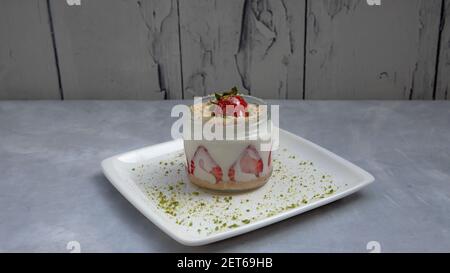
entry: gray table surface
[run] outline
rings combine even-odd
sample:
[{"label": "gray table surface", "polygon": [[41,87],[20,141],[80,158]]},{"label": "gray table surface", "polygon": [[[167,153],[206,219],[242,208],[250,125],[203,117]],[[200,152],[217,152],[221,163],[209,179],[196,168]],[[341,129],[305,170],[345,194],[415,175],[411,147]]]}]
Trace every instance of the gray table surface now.
[{"label": "gray table surface", "polygon": [[383,252],[450,251],[450,102],[350,101],[271,101],[280,104],[281,114],[280,127],[306,138],[353,162],[372,173],[376,179],[375,183],[350,197],[276,224],[224,241],[201,247],[186,247],[172,240],[136,210],[108,181],[101,172],[100,163],[103,158],[138,148],[170,140],[170,126],[175,119],[170,117],[171,107],[181,101],[148,102],[140,101],[3,101],[0,105],[0,252],[68,252],[66,246],[69,241],[79,241],[82,252],[327,252],[367,252],[367,242],[378,241]]}]

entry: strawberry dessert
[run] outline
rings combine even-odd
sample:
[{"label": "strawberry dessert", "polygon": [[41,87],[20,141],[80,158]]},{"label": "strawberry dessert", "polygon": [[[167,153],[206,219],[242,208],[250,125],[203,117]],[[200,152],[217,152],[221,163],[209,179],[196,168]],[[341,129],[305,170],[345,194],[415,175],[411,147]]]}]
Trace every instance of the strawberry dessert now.
[{"label": "strawberry dessert", "polygon": [[[266,111],[262,111],[260,106],[265,105],[264,101],[250,96],[239,94],[237,89],[233,87],[230,91],[202,98],[202,102],[195,104],[191,107],[193,115],[192,122],[197,122],[214,124],[216,130],[220,127],[222,134],[216,135],[216,138],[184,139],[184,145],[186,157],[186,170],[190,181],[198,186],[214,190],[232,191],[253,189],[264,185],[268,180],[272,172],[272,155],[270,149],[263,148],[265,143],[267,148],[271,146],[271,131],[269,126],[263,132],[259,132],[260,125],[264,123],[270,123],[270,116]],[[238,129],[243,130],[241,137],[237,137]],[[239,121],[243,127],[238,128]],[[230,129],[234,134],[229,134]]]}]

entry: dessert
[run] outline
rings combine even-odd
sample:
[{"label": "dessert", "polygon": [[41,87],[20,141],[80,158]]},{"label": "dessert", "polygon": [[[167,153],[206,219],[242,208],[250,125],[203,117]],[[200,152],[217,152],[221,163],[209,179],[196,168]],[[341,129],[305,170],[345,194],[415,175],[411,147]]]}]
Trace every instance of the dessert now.
[{"label": "dessert", "polygon": [[[207,138],[203,130],[201,139],[189,138],[184,140],[184,144],[186,159],[186,169],[189,180],[198,186],[214,190],[231,191],[253,189],[264,185],[270,177],[272,172],[272,157],[270,149],[264,148],[264,144],[270,147],[271,135],[270,115],[260,105],[266,105],[264,101],[250,96],[238,94],[238,90],[234,88],[228,92],[211,96],[203,97],[201,101],[191,106],[192,118],[194,125],[200,123],[204,127],[208,124],[214,128],[215,138]],[[261,125],[266,125],[266,130],[260,130]]]}]

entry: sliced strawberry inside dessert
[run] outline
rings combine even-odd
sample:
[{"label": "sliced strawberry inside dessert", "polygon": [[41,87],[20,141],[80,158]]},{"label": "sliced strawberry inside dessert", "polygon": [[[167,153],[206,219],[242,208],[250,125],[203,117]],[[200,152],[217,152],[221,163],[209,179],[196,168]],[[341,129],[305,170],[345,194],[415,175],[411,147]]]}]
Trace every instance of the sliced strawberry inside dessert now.
[{"label": "sliced strawberry inside dessert", "polygon": [[223,173],[221,168],[215,161],[204,146],[199,146],[194,154],[194,155],[190,163],[190,168],[188,168],[188,172],[193,176],[197,166],[203,171],[212,175],[215,177],[216,183],[220,183],[222,181]]},{"label": "sliced strawberry inside dessert", "polygon": [[228,176],[231,181],[235,181],[235,172],[234,165],[230,167],[228,171]]},{"label": "sliced strawberry inside dessert", "polygon": [[216,166],[212,168],[210,172],[213,176],[214,174],[215,180],[216,178],[216,183],[218,183],[222,181],[223,174],[222,171],[221,167],[217,166]]},{"label": "sliced strawberry inside dessert", "polygon": [[190,164],[187,165],[188,171],[189,174],[193,174],[195,169],[195,164],[193,160],[192,161],[191,159]]},{"label": "sliced strawberry inside dessert", "polygon": [[272,151],[269,152],[268,161],[268,166],[271,167],[272,163],[272,158],[271,160],[272,152]]},{"label": "sliced strawberry inside dessert", "polygon": [[258,179],[263,171],[263,161],[255,147],[253,145],[249,145],[242,153],[236,162],[232,165],[228,171],[228,176],[231,181],[235,181],[236,169],[240,170],[241,173],[250,174],[254,174]]},{"label": "sliced strawberry inside dessert", "polygon": [[244,173],[253,174],[257,177],[259,177],[261,172],[263,171],[263,163],[261,158],[259,154],[256,149],[252,146],[248,146],[250,147],[247,147],[239,162],[240,164],[241,171]]}]

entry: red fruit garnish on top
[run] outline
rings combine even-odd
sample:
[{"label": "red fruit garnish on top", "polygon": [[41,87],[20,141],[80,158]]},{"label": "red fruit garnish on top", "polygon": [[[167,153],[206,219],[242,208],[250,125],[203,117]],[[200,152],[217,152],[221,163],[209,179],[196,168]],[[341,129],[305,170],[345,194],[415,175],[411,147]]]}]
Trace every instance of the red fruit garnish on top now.
[{"label": "red fruit garnish on top", "polygon": [[221,108],[223,115],[228,116],[242,117],[243,116],[247,117],[249,114],[247,110],[248,104],[242,96],[237,95],[239,91],[234,86],[230,92],[226,92],[222,94],[215,94],[216,101],[211,102]]}]

